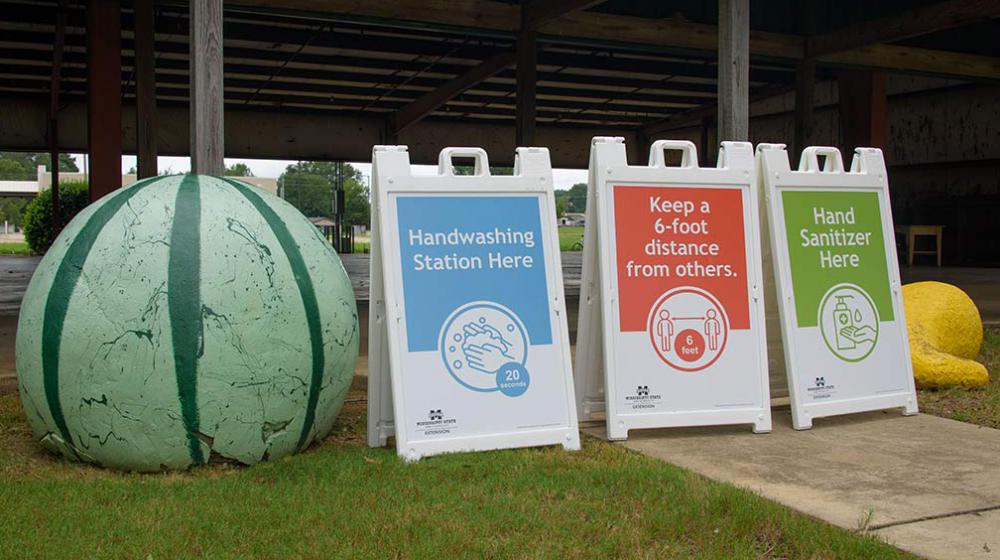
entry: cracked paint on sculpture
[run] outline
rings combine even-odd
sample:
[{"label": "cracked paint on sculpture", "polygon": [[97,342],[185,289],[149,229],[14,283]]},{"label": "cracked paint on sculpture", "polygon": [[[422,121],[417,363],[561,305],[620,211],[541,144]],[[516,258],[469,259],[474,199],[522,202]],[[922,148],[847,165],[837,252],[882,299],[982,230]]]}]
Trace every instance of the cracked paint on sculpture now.
[{"label": "cracked paint on sculpture", "polygon": [[983,337],[983,327],[979,312],[975,304],[967,294],[955,286],[939,282],[928,281],[904,285],[902,289],[915,381],[918,388],[936,388],[959,387],[972,388],[984,386],[989,382],[989,374],[985,366],[974,359],[980,354]]},{"label": "cracked paint on sculpture", "polygon": [[337,256],[311,223],[284,201],[246,183],[206,176],[188,175],[147,179],[107,196],[85,209],[65,228],[37,268],[23,301],[17,334],[16,355],[21,399],[36,437],[46,446],[70,458],[127,470],[183,469],[216,456],[251,464],[296,452],[329,433],[352,379],[359,343],[357,312],[351,284]]}]

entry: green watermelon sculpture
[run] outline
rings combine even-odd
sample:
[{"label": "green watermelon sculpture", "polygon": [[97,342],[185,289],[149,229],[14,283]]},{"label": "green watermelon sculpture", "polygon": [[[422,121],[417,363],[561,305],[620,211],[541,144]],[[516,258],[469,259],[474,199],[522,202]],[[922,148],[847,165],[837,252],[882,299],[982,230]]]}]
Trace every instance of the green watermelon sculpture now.
[{"label": "green watermelon sculpture", "polygon": [[39,265],[24,298],[18,327],[16,354],[21,399],[36,436],[47,447],[76,460],[133,471],[182,469],[220,457],[250,464],[300,451],[329,432],[351,382],[360,339],[352,286],[338,257],[309,221],[293,207],[265,191],[238,181],[207,176],[189,175],[146,179],[105,197],[85,209],[63,231]]}]

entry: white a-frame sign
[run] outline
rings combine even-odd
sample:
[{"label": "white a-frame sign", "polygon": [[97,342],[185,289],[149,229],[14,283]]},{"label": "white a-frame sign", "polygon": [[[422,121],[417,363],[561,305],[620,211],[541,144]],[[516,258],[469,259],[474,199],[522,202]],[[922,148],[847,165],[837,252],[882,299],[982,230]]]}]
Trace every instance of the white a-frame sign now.
[{"label": "white a-frame sign", "polygon": [[[578,413],[587,420],[596,410],[605,409],[608,439],[626,439],[629,429],[696,425],[752,424],[755,433],[771,430],[761,278],[757,185],[752,146],[744,142],[723,142],[717,168],[699,168],[694,144],[686,141],[657,141],[651,146],[649,166],[628,166],[623,139],[598,137],[592,141],[576,361]],[[681,151],[681,166],[665,165],[666,150]]]},{"label": "white a-frame sign", "polygon": [[850,171],[845,172],[840,151],[832,147],[810,147],[803,151],[798,170],[791,170],[787,152],[782,144],[760,144],[756,155],[765,194],[794,428],[810,429],[813,418],[901,406],[908,415],[918,411],[903,309],[889,198],[887,173],[881,149],[857,148]]},{"label": "white a-frame sign", "polygon": [[[437,175],[413,175],[405,146],[375,146],[373,153],[373,216],[369,342],[368,429],[370,446],[385,446],[387,436],[395,435],[398,454],[408,460],[438,453],[556,444],[579,450],[578,422],[574,404],[568,337],[549,154],[546,148],[517,148],[513,176],[491,175],[485,150],[477,148],[446,148],[440,153]],[[453,158],[474,159],[472,175],[456,175]]]}]

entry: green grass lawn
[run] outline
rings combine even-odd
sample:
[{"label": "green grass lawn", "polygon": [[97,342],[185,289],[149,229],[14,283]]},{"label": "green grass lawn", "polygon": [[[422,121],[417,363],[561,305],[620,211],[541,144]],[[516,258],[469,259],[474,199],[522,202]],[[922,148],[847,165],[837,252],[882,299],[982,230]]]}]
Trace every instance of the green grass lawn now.
[{"label": "green grass lawn", "polygon": [[247,468],[216,464],[180,474],[136,475],[71,464],[42,451],[32,438],[15,394],[0,397],[0,558],[177,558],[181,557],[414,558],[910,558],[871,536],[848,532],[807,517],[732,486],[711,481],[612,444],[585,438],[583,451],[570,453],[554,447],[432,457],[411,465],[403,464],[391,450],[370,450],[363,445],[363,394],[355,389],[330,438],[304,454]]},{"label": "green grass lawn", "polygon": [[0,255],[31,255],[27,242],[2,242],[0,245]]},{"label": "green grass lawn", "polygon": [[1000,429],[1000,328],[987,328],[984,334],[983,346],[979,361],[985,364],[990,374],[990,383],[983,388],[971,390],[956,388],[941,390],[924,390],[918,391],[919,406],[922,412],[989,427]]},{"label": "green grass lawn", "polygon": [[560,246],[560,251],[578,251],[582,250],[584,227],[559,227],[558,230]]}]

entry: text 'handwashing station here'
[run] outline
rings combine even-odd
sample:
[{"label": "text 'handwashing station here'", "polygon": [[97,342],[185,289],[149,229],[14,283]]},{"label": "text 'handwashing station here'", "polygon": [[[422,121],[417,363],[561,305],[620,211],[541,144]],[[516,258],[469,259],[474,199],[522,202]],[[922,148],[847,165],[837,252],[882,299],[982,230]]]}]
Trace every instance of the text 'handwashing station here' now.
[{"label": "text 'handwashing station here'", "polygon": [[518,254],[518,248],[531,249],[535,247],[535,232],[495,228],[484,231],[463,231],[457,228],[446,231],[429,231],[422,229],[408,229],[405,239],[411,247],[453,247],[457,249],[464,247],[496,247],[485,255],[485,259],[479,255],[462,255],[458,253],[430,255],[416,251],[412,256],[414,271],[431,271],[532,268],[535,264],[533,255]]}]

